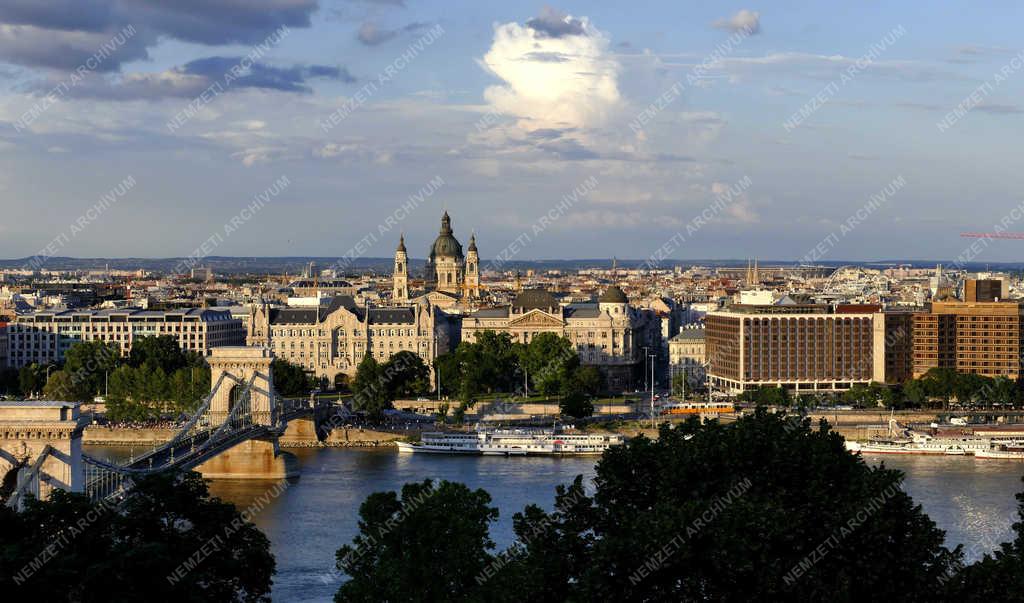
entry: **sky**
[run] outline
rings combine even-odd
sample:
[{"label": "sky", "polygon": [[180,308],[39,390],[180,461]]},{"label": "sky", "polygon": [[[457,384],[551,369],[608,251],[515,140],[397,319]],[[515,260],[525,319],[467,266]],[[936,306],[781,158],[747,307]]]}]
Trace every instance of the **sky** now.
[{"label": "sky", "polygon": [[1024,231],[1019,141],[1024,130],[1024,55],[1019,40],[1019,2],[886,3],[622,1],[536,2],[381,0],[2,0],[0,9],[0,258],[52,255],[81,257],[264,256],[391,256],[402,231],[412,257],[425,258],[446,209],[464,246],[473,231],[483,260],[572,258],[842,260],[1020,260],[1024,241],[986,241],[972,250],[960,231]]}]

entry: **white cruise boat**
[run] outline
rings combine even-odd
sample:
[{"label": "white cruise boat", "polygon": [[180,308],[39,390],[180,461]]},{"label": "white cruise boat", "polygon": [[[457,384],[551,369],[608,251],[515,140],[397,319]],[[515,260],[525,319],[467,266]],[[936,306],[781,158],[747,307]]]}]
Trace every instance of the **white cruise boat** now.
[{"label": "white cruise boat", "polygon": [[945,435],[937,437],[924,433],[902,428],[894,419],[890,417],[888,435],[884,438],[875,438],[862,442],[847,441],[846,449],[853,453],[885,454],[942,455],[957,456],[972,455],[989,450],[993,447],[990,438],[971,436],[953,436]]},{"label": "white cruise boat", "polygon": [[581,434],[565,433],[557,429],[479,429],[466,432],[437,432],[423,433],[420,442],[396,442],[400,453],[414,453],[513,456],[546,455],[566,456],[573,455],[599,455],[612,446],[624,443],[624,436],[617,434]]},{"label": "white cruise boat", "polygon": [[973,454],[976,458],[983,459],[1021,460],[1024,460],[1024,447],[1021,447],[1019,443],[1014,443],[1017,445],[1004,445],[994,444],[992,448],[988,450],[977,451]]}]

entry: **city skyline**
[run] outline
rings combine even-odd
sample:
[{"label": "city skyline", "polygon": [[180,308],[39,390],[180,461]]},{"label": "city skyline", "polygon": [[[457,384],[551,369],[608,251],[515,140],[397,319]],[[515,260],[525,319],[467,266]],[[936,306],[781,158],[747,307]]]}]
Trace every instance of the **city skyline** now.
[{"label": "city skyline", "polygon": [[[869,14],[803,4],[785,8],[750,2],[709,7],[655,3],[634,15],[606,3],[520,4],[260,0],[241,7],[217,1],[200,8],[139,9],[131,2],[90,2],[71,11],[61,3],[10,2],[0,9],[0,79],[0,150],[9,168],[0,177],[6,215],[33,217],[1,226],[0,258],[31,258],[58,241],[54,257],[187,257],[217,235],[210,255],[244,257],[341,256],[371,232],[379,235],[360,257],[387,258],[404,230],[415,259],[435,234],[437,217],[447,208],[461,237],[477,232],[484,264],[529,232],[531,240],[515,255],[521,260],[612,257],[645,260],[666,249],[664,260],[762,258],[778,261],[951,261],[967,253],[973,262],[1007,262],[1017,258],[1015,241],[987,241],[975,252],[960,231],[1024,230],[1008,161],[1022,64],[1009,27],[1017,7],[1009,7],[999,23],[963,7],[899,7]],[[972,153],[971,171],[963,168],[963,153]]]}]

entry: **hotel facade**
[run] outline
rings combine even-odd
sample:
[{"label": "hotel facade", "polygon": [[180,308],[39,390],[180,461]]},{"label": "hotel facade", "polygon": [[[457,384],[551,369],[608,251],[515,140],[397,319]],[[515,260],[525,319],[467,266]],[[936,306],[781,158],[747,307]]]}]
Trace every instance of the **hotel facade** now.
[{"label": "hotel facade", "polygon": [[876,364],[875,359],[884,359],[887,342],[884,329],[875,329],[876,321],[883,321],[880,307],[864,305],[798,305],[747,306],[738,304],[707,314],[705,333],[710,382],[714,390],[734,395],[764,386],[785,388],[794,393],[845,391],[856,385],[885,380],[883,364]]},{"label": "hotel facade", "polygon": [[933,301],[928,311],[913,314],[913,375],[918,378],[933,368],[948,368],[960,372],[992,377],[1005,377],[1016,381],[1021,375],[1024,306],[1018,302],[982,301]]}]

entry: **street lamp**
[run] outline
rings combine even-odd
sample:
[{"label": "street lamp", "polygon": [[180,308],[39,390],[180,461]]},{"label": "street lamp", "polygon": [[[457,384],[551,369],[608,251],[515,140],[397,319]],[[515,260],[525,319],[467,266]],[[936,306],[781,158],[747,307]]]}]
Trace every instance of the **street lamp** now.
[{"label": "street lamp", "polygon": [[643,351],[644,349],[645,360],[644,379],[645,381],[644,386],[645,391],[648,387],[648,381],[647,372],[649,353],[650,346],[642,346]]},{"label": "street lamp", "polygon": [[652,429],[655,428],[654,392],[654,361],[655,355],[647,355],[650,360],[651,375],[650,386],[650,401],[651,421]]}]

